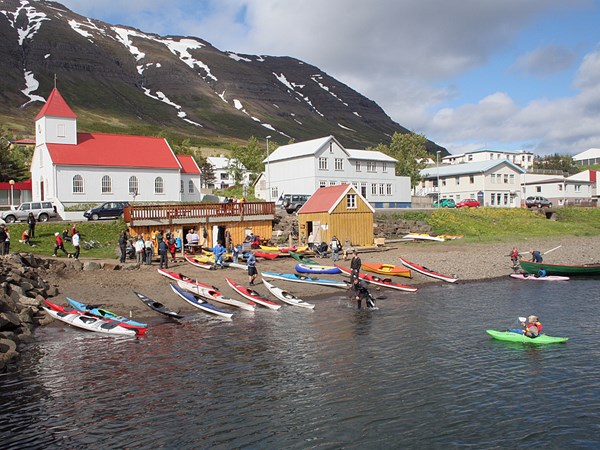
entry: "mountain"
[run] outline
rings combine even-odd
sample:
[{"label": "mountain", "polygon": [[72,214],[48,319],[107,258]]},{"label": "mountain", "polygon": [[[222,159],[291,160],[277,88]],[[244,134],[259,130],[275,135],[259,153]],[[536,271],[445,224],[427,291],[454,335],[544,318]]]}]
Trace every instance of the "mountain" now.
[{"label": "mountain", "polygon": [[[78,116],[79,129],[88,131],[145,134],[155,134],[160,130],[170,135],[209,145],[221,145],[227,142],[244,141],[253,135],[262,140],[268,135],[281,144],[294,140],[301,141],[333,134],[345,147],[358,148],[389,142],[392,133],[409,131],[393,121],[377,104],[314,66],[294,58],[238,54],[221,51],[200,38],[150,34],[130,27],[110,24],[82,16],[55,2],[26,0],[0,0],[0,121],[23,134],[33,134],[32,122],[55,83]],[[427,150],[448,152],[430,141]]]}]

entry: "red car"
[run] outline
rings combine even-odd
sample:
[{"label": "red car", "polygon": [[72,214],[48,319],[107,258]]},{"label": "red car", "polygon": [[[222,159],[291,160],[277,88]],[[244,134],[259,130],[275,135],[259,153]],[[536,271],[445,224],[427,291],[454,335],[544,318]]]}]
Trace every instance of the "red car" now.
[{"label": "red car", "polygon": [[456,204],[456,208],[460,208],[464,207],[471,208],[476,208],[481,206],[480,202],[478,200],[472,199],[467,199],[469,200],[464,200]]}]

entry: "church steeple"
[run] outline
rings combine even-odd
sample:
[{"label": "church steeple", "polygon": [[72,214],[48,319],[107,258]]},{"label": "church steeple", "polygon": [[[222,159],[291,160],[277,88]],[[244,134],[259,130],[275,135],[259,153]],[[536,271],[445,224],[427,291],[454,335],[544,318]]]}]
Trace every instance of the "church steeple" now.
[{"label": "church steeple", "polygon": [[56,87],[52,91],[45,104],[35,119],[36,123],[36,145],[49,143],[62,144],[77,144],[77,126],[76,122],[77,116],[68,105]]}]

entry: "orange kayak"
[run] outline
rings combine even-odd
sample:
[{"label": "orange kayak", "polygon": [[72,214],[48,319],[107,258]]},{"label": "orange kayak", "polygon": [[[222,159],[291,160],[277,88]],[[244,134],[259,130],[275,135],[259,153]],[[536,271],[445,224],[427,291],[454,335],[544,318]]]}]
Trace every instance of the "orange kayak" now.
[{"label": "orange kayak", "polygon": [[402,276],[400,277],[412,278],[411,270],[401,266],[397,266],[390,264],[366,263],[363,262],[361,266],[364,270],[380,274],[389,275]]}]

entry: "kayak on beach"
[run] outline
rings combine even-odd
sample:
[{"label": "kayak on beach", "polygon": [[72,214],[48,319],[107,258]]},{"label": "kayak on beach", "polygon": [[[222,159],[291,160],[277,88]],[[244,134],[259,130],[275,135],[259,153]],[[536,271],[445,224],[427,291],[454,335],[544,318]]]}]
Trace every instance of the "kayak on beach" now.
[{"label": "kayak on beach", "polygon": [[282,306],[263,297],[258,293],[252,289],[247,288],[235,282],[231,278],[226,277],[227,282],[231,288],[244,297],[258,304],[266,307],[270,309],[277,310]]},{"label": "kayak on beach", "polygon": [[264,279],[262,279],[262,282],[273,295],[280,300],[290,305],[295,306],[311,309],[314,309],[315,305],[304,301],[289,292],[282,289],[270,283]]},{"label": "kayak on beach", "polygon": [[459,280],[457,278],[453,277],[436,272],[424,266],[419,265],[411,262],[401,257],[400,256],[400,260],[403,265],[415,271],[427,276],[434,278],[439,279],[443,281],[453,283]]},{"label": "kayak on beach", "polygon": [[297,282],[320,285],[347,289],[349,285],[346,281],[341,281],[325,279],[313,278],[302,275],[294,274],[281,273],[271,272],[262,272],[263,277],[278,279],[286,281],[290,281]]},{"label": "kayak on beach", "polygon": [[145,304],[151,309],[170,318],[177,319],[182,319],[184,316],[178,314],[177,312],[173,311],[161,303],[151,299],[143,294],[136,291],[133,291],[136,296]]},{"label": "kayak on beach", "polygon": [[363,262],[361,267],[367,271],[385,275],[391,275],[409,278],[413,278],[412,277],[410,270],[402,267],[390,264],[382,263],[365,263]]},{"label": "kayak on beach", "polygon": [[299,263],[295,265],[295,270],[299,273],[324,274],[338,274],[342,272],[338,267],[334,266],[327,266],[323,265]]},{"label": "kayak on beach", "polygon": [[97,332],[106,334],[136,336],[136,330],[130,328],[126,328],[122,326],[117,322],[86,314],[80,312],[75,309],[68,310],[63,306],[55,304],[45,299],[44,301],[48,306],[43,308],[50,316],[72,326],[89,331]]},{"label": "kayak on beach", "polygon": [[570,280],[570,277],[566,276],[549,275],[542,277],[534,276],[536,275],[518,273],[514,273],[509,275],[512,278],[523,280],[544,281],[566,281]]},{"label": "kayak on beach", "polygon": [[216,315],[222,317],[231,319],[230,318],[234,315],[226,311],[220,309],[208,302],[195,296],[193,293],[186,291],[172,283],[169,283],[173,291],[180,297],[192,305],[208,313]]},{"label": "kayak on beach", "polygon": [[179,287],[208,300],[250,311],[255,311],[255,304],[252,302],[248,303],[224,296],[216,287],[206,285],[195,280],[184,281],[180,279],[177,283]]},{"label": "kayak on beach", "polygon": [[146,328],[147,324],[138,322],[104,309],[100,308],[96,305],[90,305],[82,303],[67,297],[67,301],[71,304],[72,307],[81,312],[93,315],[101,318],[108,319],[118,322],[129,328],[139,329],[142,334],[142,330]]},{"label": "kayak on beach", "polygon": [[[383,279],[383,278],[359,272],[358,277],[368,283],[379,286],[407,292],[416,292],[417,288],[415,287],[393,282],[391,279]],[[351,276],[352,270],[348,268],[344,267],[340,265],[335,265],[342,271],[342,275]]]},{"label": "kayak on beach", "polygon": [[186,254],[187,255],[184,255],[185,260],[191,264],[197,267],[209,270],[213,269],[213,265],[209,262],[207,262],[207,257],[200,256],[200,257],[195,256],[191,256]]},{"label": "kayak on beach", "polygon": [[494,339],[509,342],[516,342],[539,345],[558,343],[563,343],[569,340],[569,338],[561,337],[553,337],[545,334],[541,334],[534,338],[528,337],[521,333],[512,331],[506,331],[484,330]]},{"label": "kayak on beach", "polygon": [[314,265],[318,265],[320,264],[316,261],[312,259],[302,255],[296,252],[290,252],[290,255],[300,263],[305,264]]},{"label": "kayak on beach", "polygon": [[410,233],[402,237],[405,239],[424,240],[437,241],[442,242],[446,240],[443,237],[435,236],[423,233],[424,234],[414,233]]}]

